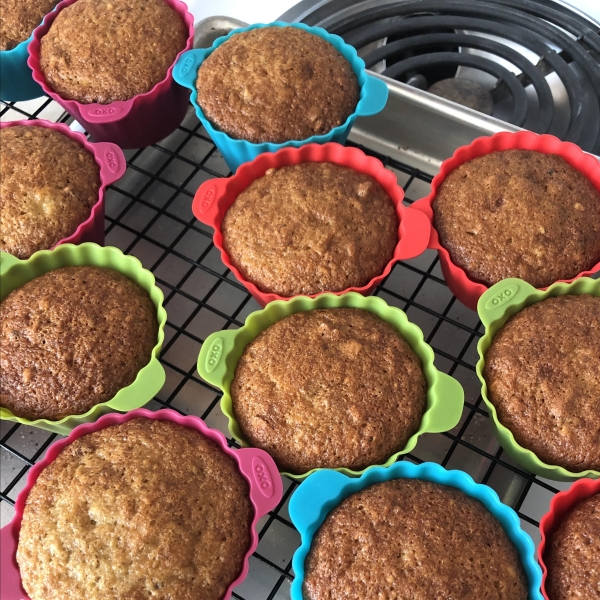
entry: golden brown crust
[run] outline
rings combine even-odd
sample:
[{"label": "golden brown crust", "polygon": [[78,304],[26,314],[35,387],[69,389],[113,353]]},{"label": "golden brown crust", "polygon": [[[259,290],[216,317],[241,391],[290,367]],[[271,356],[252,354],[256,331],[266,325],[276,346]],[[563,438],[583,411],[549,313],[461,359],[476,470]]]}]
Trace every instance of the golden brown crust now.
[{"label": "golden brown crust", "polygon": [[40,48],[40,67],[49,87],[63,98],[81,102],[107,104],[115,101],[126,100],[149,91],[165,78],[178,53],[184,49],[188,36],[188,30],[180,15],[163,0],[80,0],[62,10],[42,40]]},{"label": "golden brown crust", "polygon": [[491,154],[468,161],[450,173],[440,187],[433,203],[435,226],[440,236],[440,242],[449,252],[453,263],[465,270],[470,278],[490,286],[505,278],[514,277],[523,279],[536,287],[545,287],[558,280],[569,279],[590,268],[600,261],[600,193],[586,177],[558,156],[523,150],[510,150]]},{"label": "golden brown crust", "polygon": [[90,266],[76,267],[70,266],[54,270],[32,280],[9,294],[0,304],[0,405],[9,409],[17,416],[32,420],[41,418],[55,420],[86,412],[96,404],[110,400],[122,388],[132,383],[140,370],[149,362],[158,336],[156,309],[146,291],[125,276],[113,270]]},{"label": "golden brown crust", "polygon": [[214,51],[200,67],[196,84],[199,104],[208,120],[218,128],[232,137],[256,143],[265,142],[281,143],[290,140],[301,140],[326,133],[345,122],[354,111],[359,97],[358,81],[349,62],[328,42],[315,35],[294,27],[266,27],[236,34]]},{"label": "golden brown crust", "polygon": [[373,598],[385,598],[391,600],[430,600],[434,598],[448,598],[464,600],[526,600],[528,596],[526,578],[515,547],[500,524],[480,502],[453,488],[420,480],[399,479],[372,485],[348,497],[328,515],[314,537],[305,565],[304,596],[306,600],[342,600]]},{"label": "golden brown crust", "polygon": [[371,279],[381,274],[392,257],[398,240],[398,220],[393,203],[383,188],[372,178],[347,167],[328,163],[308,162],[271,171],[255,181],[239,195],[224,217],[222,224],[224,247],[232,262],[248,280],[256,284],[260,290],[288,297],[299,294],[311,294],[327,291],[339,291],[368,284]]},{"label": "golden brown crust", "polygon": [[426,383],[420,360],[394,327],[367,311],[350,308],[336,308],[297,313],[273,324],[248,345],[238,363],[231,386],[234,413],[246,439],[254,446],[268,451],[281,469],[293,473],[304,473],[316,467],[346,467],[357,470],[385,462],[391,455],[403,449],[411,436],[417,431],[426,406]]},{"label": "golden brown crust", "polygon": [[488,397],[496,408],[500,422],[510,430],[519,444],[535,453],[542,461],[577,472],[588,469],[600,470],[600,297],[567,295],[547,299],[529,306],[510,318],[495,336],[485,356],[484,376],[488,389]]},{"label": "golden brown crust", "polygon": [[20,532],[17,558],[24,586],[31,600],[199,600],[220,600],[229,584],[238,576],[251,541],[250,530],[253,512],[247,483],[233,459],[197,431],[169,422],[139,418],[83,436],[65,448],[51,464],[43,470],[28,496]]},{"label": "golden brown crust", "polygon": [[579,503],[563,520],[552,536],[545,557],[548,574],[545,586],[551,600],[600,600],[600,494],[596,494]]},{"label": "golden brown crust", "polygon": [[57,131],[45,127],[29,126],[13,126],[0,130],[0,146],[2,150],[2,159],[0,163],[0,250],[8,252],[22,259],[28,258],[36,251],[51,248],[62,239],[73,234],[81,223],[88,219],[92,208],[99,200],[100,180],[100,170],[93,155],[81,144]]},{"label": "golden brown crust", "polygon": [[33,31],[42,21],[44,16],[51,11],[58,2],[58,0],[3,0],[0,10],[0,51],[6,51],[12,49],[22,42],[26,40],[32,35]]}]

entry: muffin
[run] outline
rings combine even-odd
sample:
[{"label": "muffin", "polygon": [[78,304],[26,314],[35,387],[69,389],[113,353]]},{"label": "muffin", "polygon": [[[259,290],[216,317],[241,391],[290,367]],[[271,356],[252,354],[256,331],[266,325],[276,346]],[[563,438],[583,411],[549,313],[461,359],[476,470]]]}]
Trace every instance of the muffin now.
[{"label": "muffin", "polygon": [[93,155],[80,143],[55,130],[39,126],[14,126],[0,129],[0,145],[2,149],[2,160],[0,164],[0,250],[8,252],[21,259],[29,258],[36,251],[51,248],[61,240],[73,234],[79,225],[88,219],[92,208],[98,201],[101,184],[99,167]]},{"label": "muffin", "polygon": [[463,269],[472,280],[491,286],[504,278],[517,277],[538,288],[545,287],[556,281],[574,278],[583,271],[590,269],[600,261],[600,193],[588,179],[559,156],[518,149],[491,153],[463,164],[450,172],[441,185],[433,202],[434,222],[442,246],[447,249],[454,264]]},{"label": "muffin", "polygon": [[487,387],[489,400],[496,408],[499,421],[512,432],[518,444],[532,451],[539,459],[548,464],[561,466],[573,472],[580,472],[587,469],[600,470],[600,298],[587,295],[565,295],[544,300],[528,306],[510,318],[496,334],[486,354],[483,374]]},{"label": "muffin", "polygon": [[68,266],[51,271],[32,280],[10,293],[0,304],[0,405],[8,409],[16,416],[31,420],[39,419],[58,420],[67,416],[85,413],[98,403],[107,402],[122,388],[131,384],[141,369],[150,361],[158,334],[156,310],[147,292],[122,274],[113,270],[91,266]]},{"label": "muffin", "polygon": [[264,449],[271,455],[280,469],[295,474],[301,474],[315,468],[345,467],[356,470],[383,463],[393,454],[402,450],[411,436],[418,430],[426,405],[427,386],[420,360],[395,328],[372,313],[355,308],[329,308],[297,313],[278,321],[256,337],[245,349],[237,365],[231,387],[233,411],[245,438],[252,446]]},{"label": "muffin", "polygon": [[600,494],[596,494],[582,501],[566,516],[552,536],[549,546],[545,554],[547,569],[546,589],[550,600],[596,600],[600,599],[600,534]]},{"label": "muffin", "polygon": [[19,536],[17,559],[24,587],[31,600],[127,600],[151,598],[157,600],[221,600],[227,588],[238,577],[251,542],[250,530],[253,514],[247,482],[240,473],[234,460],[215,443],[194,430],[171,422],[139,418],[83,436],[64,448],[53,462],[43,470],[28,495]]},{"label": "muffin", "polygon": [[27,40],[32,34],[34,29],[41,23],[45,15],[54,9],[59,0],[3,0],[0,23],[0,51],[6,51],[11,50],[22,42]]},{"label": "muffin", "polygon": [[395,207],[385,190],[371,177],[347,167],[329,163],[306,162],[301,164],[270,170],[241,193],[227,212],[221,224],[224,247],[231,261],[246,279],[252,282],[262,291],[288,297],[300,294],[314,294],[326,291],[342,291],[348,288],[365,286],[375,277],[381,274],[393,256],[398,240],[398,220]]},{"label": "muffin", "polygon": [[516,549],[501,525],[479,501],[454,488],[416,479],[396,479],[372,485],[346,498],[328,515],[314,536],[311,549],[306,559],[303,592],[304,600],[386,598],[421,600],[440,598],[467,600],[527,600],[528,594],[526,577]]},{"label": "muffin", "polygon": [[130,99],[137,95],[147,93],[158,83],[165,79],[178,54],[185,48],[189,32],[181,16],[163,0],[79,0],[61,11],[41,40],[40,53],[40,68],[49,87],[63,98],[86,104],[91,103],[107,104]]},{"label": "muffin", "polygon": [[358,80],[350,64],[331,44],[320,37],[296,27],[277,27],[273,26],[237,33],[217,48],[208,56],[199,69],[196,84],[198,94],[197,101],[205,116],[215,127],[232,137],[255,143],[281,143],[292,140],[302,140],[312,136],[325,134],[344,123],[355,110],[359,97]]}]

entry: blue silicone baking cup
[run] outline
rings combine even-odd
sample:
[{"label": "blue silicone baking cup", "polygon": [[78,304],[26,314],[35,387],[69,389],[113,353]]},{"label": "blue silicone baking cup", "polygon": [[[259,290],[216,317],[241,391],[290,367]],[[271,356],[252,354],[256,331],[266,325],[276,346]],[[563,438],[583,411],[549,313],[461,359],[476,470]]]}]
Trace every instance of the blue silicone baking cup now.
[{"label": "blue silicone baking cup", "polygon": [[[0,99],[4,101],[11,102],[24,101],[34,99],[45,95],[43,90],[39,84],[33,79],[32,72],[27,62],[29,56],[28,49],[28,45],[33,39],[33,31],[32,35],[26,40],[20,43],[14,48],[10,50],[0,51]],[[49,12],[54,12],[55,8]]]},{"label": "blue silicone baking cup", "polygon": [[419,479],[453,487],[480,501],[502,525],[518,551],[528,582],[529,600],[544,600],[540,590],[542,578],[542,571],[535,558],[535,547],[531,537],[521,529],[519,518],[513,509],[503,504],[494,490],[484,484],[478,484],[465,472],[457,470],[447,470],[437,464],[429,462],[417,465],[402,460],[389,467],[370,467],[360,478],[351,478],[333,470],[321,470],[311,475],[300,485],[292,496],[289,505],[289,512],[292,522],[301,534],[301,545],[296,551],[292,560],[292,567],[296,577],[291,586],[291,600],[303,600],[302,589],[304,578],[304,564],[312,542],[313,537],[328,514],[347,497],[373,484],[394,479]]},{"label": "blue silicone baking cup", "polygon": [[[366,73],[364,61],[358,56],[355,48],[345,43],[341,37],[329,33],[321,28],[308,26],[302,23],[275,22],[268,24],[256,24],[243,28],[232,30],[228,35],[217,38],[210,48],[191,50],[182,54],[174,67],[173,73],[174,81],[191,90],[191,101],[199,119],[221,153],[233,173],[241,164],[248,162],[265,152],[274,152],[285,147],[298,147],[312,143],[324,144],[330,142],[344,143],[357,117],[371,116],[380,112],[385,106],[388,96],[388,86],[380,79]],[[217,129],[207,120],[197,102],[196,82],[198,69],[206,58],[218,47],[234,35],[254,29],[274,26],[279,27],[295,27],[321,37],[331,44],[348,60],[358,80],[360,90],[359,99],[355,110],[342,125],[336,127],[326,134],[315,136],[302,140],[293,140],[278,144],[272,143],[254,143],[244,140],[236,139]]]},{"label": "blue silicone baking cup", "polygon": [[33,80],[32,72],[27,64],[28,54],[27,47],[33,36],[29,38],[10,50],[0,51],[0,99],[4,101],[23,101],[36,98],[45,95],[40,85]]}]

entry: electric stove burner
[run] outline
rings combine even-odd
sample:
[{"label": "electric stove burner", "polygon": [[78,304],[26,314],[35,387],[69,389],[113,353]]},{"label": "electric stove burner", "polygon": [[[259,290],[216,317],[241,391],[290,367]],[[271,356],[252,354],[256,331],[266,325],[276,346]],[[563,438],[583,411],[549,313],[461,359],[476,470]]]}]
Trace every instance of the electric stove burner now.
[{"label": "electric stove burner", "polygon": [[492,115],[493,105],[493,99],[491,93],[481,84],[475,81],[469,79],[457,77],[438,81],[426,90],[431,93],[488,115]]},{"label": "electric stove burner", "polygon": [[[550,133],[564,140],[575,142],[585,150],[600,154],[600,26],[554,0],[390,0],[305,0],[282,17],[323,27],[356,47],[368,67],[387,76],[471,106],[470,93],[457,93],[476,84],[476,96],[486,98],[474,108],[513,124],[540,133]],[[449,78],[455,83],[442,82]]]}]

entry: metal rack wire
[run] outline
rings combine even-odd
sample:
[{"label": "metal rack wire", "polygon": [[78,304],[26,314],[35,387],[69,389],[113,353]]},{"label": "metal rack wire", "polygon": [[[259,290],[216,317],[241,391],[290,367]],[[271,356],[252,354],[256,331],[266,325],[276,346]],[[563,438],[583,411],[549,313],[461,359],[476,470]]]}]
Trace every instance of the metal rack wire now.
[{"label": "metal rack wire", "polygon": [[[161,358],[167,373],[167,383],[148,408],[168,407],[203,418],[209,425],[227,433],[227,423],[219,408],[220,393],[200,379],[195,366],[202,341],[215,330],[241,327],[247,315],[259,307],[221,262],[219,253],[212,243],[212,230],[193,219],[190,201],[199,184],[208,178],[229,175],[228,167],[191,111],[177,131],[155,147],[126,152],[129,167],[124,177],[109,189],[106,196],[106,243],[138,257],[154,274],[164,294],[168,318]],[[402,459],[419,463],[428,460],[466,471],[477,481],[493,486],[503,501],[517,510],[524,528],[538,542],[538,522],[555,493],[567,486],[537,478],[519,468],[499,447],[490,428],[475,371],[477,359],[476,345],[482,330],[476,314],[459,304],[445,285],[436,254],[430,250],[419,258],[398,264],[374,293],[407,312],[409,319],[419,325],[436,354],[436,366],[459,380],[465,389],[465,408],[459,425],[448,433],[423,436],[414,451]],[[277,508],[259,523],[260,543],[250,562],[250,572],[246,581],[235,590],[233,597],[242,600],[283,600],[289,598],[292,556],[300,537],[288,518],[287,503],[297,484],[285,478],[283,499]],[[58,436],[43,431],[2,421],[0,432],[1,473],[0,494],[2,526],[12,519],[14,500],[24,484],[28,470]],[[427,194],[432,176],[364,148],[395,172],[409,203]],[[24,105],[1,104],[0,117],[3,121],[19,118],[49,118],[66,122],[70,121],[50,99]]]}]

